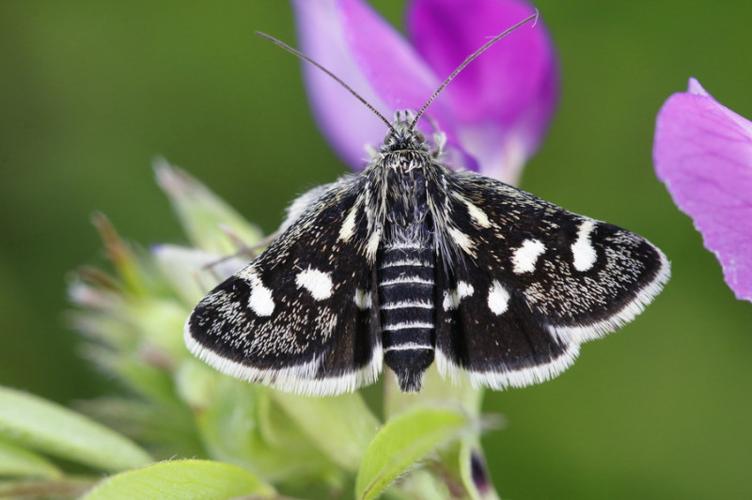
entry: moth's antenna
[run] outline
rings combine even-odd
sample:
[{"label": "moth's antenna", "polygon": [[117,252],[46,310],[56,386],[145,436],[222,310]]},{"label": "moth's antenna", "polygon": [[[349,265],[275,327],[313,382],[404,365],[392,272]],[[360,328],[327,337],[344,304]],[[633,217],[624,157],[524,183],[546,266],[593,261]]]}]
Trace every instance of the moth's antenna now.
[{"label": "moth's antenna", "polygon": [[281,48],[314,66],[326,74],[348,91],[384,122],[391,131],[395,132],[390,121],[362,96],[340,78],[322,65],[303,53],[271,35],[256,30],[255,34],[269,41]]},{"label": "moth's antenna", "polygon": [[410,130],[414,130],[417,123],[427,109],[450,83],[454,80],[457,75],[462,71],[471,63],[496,43],[509,35],[527,23],[533,21],[533,28],[539,19],[539,11],[536,9],[534,13],[505,30],[492,38],[470,55],[461,63],[455,69],[442,83],[418,111],[410,126]]}]

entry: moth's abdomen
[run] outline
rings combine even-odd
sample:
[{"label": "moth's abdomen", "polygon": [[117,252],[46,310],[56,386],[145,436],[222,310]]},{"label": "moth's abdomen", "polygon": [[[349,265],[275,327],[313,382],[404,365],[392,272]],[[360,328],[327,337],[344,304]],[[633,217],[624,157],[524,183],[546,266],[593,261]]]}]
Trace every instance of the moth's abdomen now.
[{"label": "moth's abdomen", "polygon": [[427,245],[415,243],[388,244],[383,248],[379,264],[379,301],[384,361],[397,375],[400,386],[403,391],[417,391],[421,388],[422,375],[425,370],[434,360],[434,269],[433,250]]}]

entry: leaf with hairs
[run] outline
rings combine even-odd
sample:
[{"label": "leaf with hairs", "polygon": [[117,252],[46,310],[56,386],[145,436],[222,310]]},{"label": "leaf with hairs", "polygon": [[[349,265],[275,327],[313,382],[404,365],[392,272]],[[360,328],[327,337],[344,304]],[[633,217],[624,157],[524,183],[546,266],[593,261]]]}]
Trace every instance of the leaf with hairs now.
[{"label": "leaf with hairs", "polygon": [[202,460],[177,460],[158,463],[139,469],[124,472],[106,479],[88,493],[83,500],[117,500],[127,498],[136,498],[142,500],[223,500],[243,496],[251,496],[256,499],[272,498],[276,495],[274,489],[246,470],[238,466],[224,463]]},{"label": "leaf with hairs", "polygon": [[369,445],[362,460],[356,481],[356,498],[364,500],[376,498],[398,477],[410,470],[414,465],[442,447],[461,437],[462,433],[471,427],[472,421],[470,417],[458,410],[439,408],[422,407],[412,409],[390,420],[376,435]]}]

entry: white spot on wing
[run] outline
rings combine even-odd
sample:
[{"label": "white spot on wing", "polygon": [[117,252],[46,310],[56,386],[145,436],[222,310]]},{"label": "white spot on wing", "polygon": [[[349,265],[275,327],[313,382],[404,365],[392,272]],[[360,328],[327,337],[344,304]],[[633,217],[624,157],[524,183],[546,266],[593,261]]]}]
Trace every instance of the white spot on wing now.
[{"label": "white spot on wing", "polygon": [[486,213],[481,209],[479,207],[468,201],[465,201],[466,205],[468,209],[468,212],[472,219],[480,226],[484,228],[488,228],[492,225]]},{"label": "white spot on wing", "polygon": [[369,261],[374,261],[377,253],[381,238],[381,229],[379,228],[372,232],[367,243],[366,251],[367,257]]},{"label": "white spot on wing", "polygon": [[474,247],[474,243],[470,237],[466,234],[459,230],[453,227],[448,227],[447,231],[449,235],[452,239],[454,243],[458,246],[466,253],[472,256],[475,256]]},{"label": "white spot on wing", "polygon": [[590,270],[597,260],[597,254],[590,239],[590,235],[595,226],[595,222],[591,220],[586,220],[579,227],[576,241],[570,246],[573,254],[573,264],[576,270],[582,272]]},{"label": "white spot on wing", "polygon": [[522,245],[514,251],[512,258],[513,268],[513,273],[520,274],[534,271],[538,259],[545,251],[545,245],[540,241],[536,239],[528,239],[523,241]]},{"label": "white spot on wing", "polygon": [[498,281],[494,280],[489,288],[488,301],[489,309],[498,316],[504,313],[508,308],[508,304],[510,297],[509,293]]},{"label": "white spot on wing", "polygon": [[461,299],[472,296],[474,292],[473,286],[466,282],[462,281],[458,281],[456,290],[450,291],[444,291],[443,308],[447,311],[458,307]]},{"label": "white spot on wing", "polygon": [[491,222],[488,217],[486,213],[480,208],[469,200],[463,196],[457,193],[453,193],[453,197],[465,204],[469,215],[474,222],[481,227],[487,228],[491,227]]},{"label": "white spot on wing", "polygon": [[340,229],[338,239],[346,242],[350,240],[355,233],[355,223],[358,210],[359,206],[357,204],[351,208],[346,217]]},{"label": "white spot on wing", "polygon": [[473,286],[466,282],[462,281],[458,281],[457,286],[457,294],[460,299],[467,297],[472,296],[474,292]]},{"label": "white spot on wing", "polygon": [[296,277],[296,283],[298,287],[307,289],[316,300],[323,300],[328,298],[332,295],[333,285],[330,274],[315,269],[309,268],[309,269],[299,272]]},{"label": "white spot on wing", "polygon": [[248,304],[255,314],[261,317],[265,317],[269,316],[273,313],[275,306],[270,289],[264,286],[260,278],[255,273],[251,272],[246,278],[249,282],[251,286],[251,291]]},{"label": "white spot on wing", "polygon": [[354,297],[354,301],[358,309],[363,310],[370,309],[372,306],[372,302],[371,293],[360,289],[356,289]]}]

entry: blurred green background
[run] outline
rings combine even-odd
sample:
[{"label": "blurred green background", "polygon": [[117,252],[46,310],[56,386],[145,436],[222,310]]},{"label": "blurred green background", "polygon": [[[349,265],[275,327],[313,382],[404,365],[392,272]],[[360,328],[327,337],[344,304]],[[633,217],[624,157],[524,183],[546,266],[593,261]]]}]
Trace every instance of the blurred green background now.
[{"label": "blurred green background", "polygon": [[[309,113],[296,60],[251,35],[257,28],[294,41],[293,19],[287,2],[272,0],[211,2],[1,1],[0,12],[0,382],[64,402],[101,394],[112,385],[77,356],[78,339],[64,324],[66,274],[81,263],[102,263],[100,245],[88,219],[94,210],[104,210],[127,238],[146,244],[184,241],[167,203],[153,182],[151,159],[160,154],[191,172],[267,231],[274,229],[288,200],[308,187],[334,179],[345,170],[318,132]],[[752,400],[752,304],[737,302],[724,284],[718,264],[655,177],[650,160],[655,113],[670,93],[684,89],[691,74],[722,102],[746,116],[752,116],[752,70],[749,39],[752,2],[742,0],[719,3],[678,1],[618,2],[540,0],[538,5],[559,49],[563,79],[561,104],[546,142],[525,172],[522,187],[568,208],[630,228],[657,242],[672,259],[674,276],[665,293],[635,323],[605,340],[586,345],[577,365],[557,380],[527,389],[487,394],[486,409],[506,414],[508,428],[487,435],[485,445],[494,479],[505,499],[752,498]],[[374,2],[399,27],[404,2]]]}]

